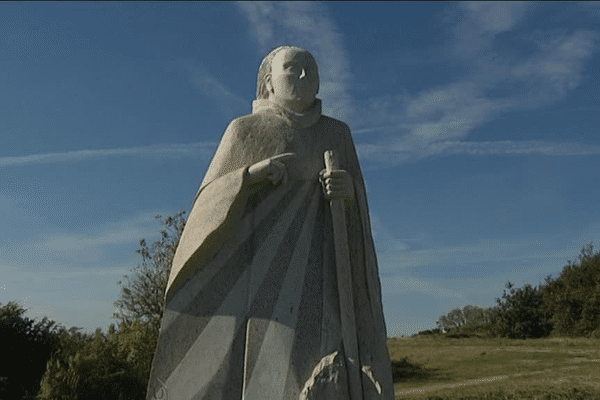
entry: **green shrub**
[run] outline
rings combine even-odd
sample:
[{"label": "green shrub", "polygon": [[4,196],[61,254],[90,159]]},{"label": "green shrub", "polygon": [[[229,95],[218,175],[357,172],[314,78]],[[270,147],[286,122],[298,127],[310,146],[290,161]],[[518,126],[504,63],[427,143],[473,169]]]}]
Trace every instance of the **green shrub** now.
[{"label": "green shrub", "polygon": [[12,301],[0,308],[0,340],[5,354],[18,355],[11,358],[10,362],[5,362],[0,365],[0,398],[21,399],[26,393],[33,394],[37,391],[48,360],[57,347],[58,333],[61,327],[45,316],[40,322],[23,316],[27,310],[16,302]]},{"label": "green shrub", "polygon": [[502,299],[496,299],[497,303],[493,319],[494,332],[499,336],[515,339],[538,338],[548,336],[552,330],[552,324],[549,316],[544,307],[544,298],[542,294],[542,287],[533,287],[529,284],[525,284],[522,288],[515,288],[511,282],[507,282],[506,287],[509,291],[504,290]]},{"label": "green shrub", "polygon": [[491,324],[493,317],[494,310],[491,308],[486,308],[468,305],[463,308],[455,308],[448,313],[439,317],[437,323],[439,331],[443,331],[456,335],[487,335],[491,330]]},{"label": "green shrub", "polygon": [[122,323],[117,331],[113,324],[106,334],[99,329],[92,335],[75,336],[69,335],[63,337],[63,347],[60,352],[48,362],[39,394],[39,399],[64,399],[83,400],[118,399],[129,400],[144,399],[153,355],[155,350],[157,333],[147,324],[134,321],[130,323]]},{"label": "green shrub", "polygon": [[579,336],[587,336],[594,335],[596,330],[600,329],[600,253],[594,253],[591,243],[582,248],[578,263],[569,262],[563,269],[560,275],[553,280],[550,276],[546,280],[546,285],[543,292],[547,310],[552,316],[556,335]]}]

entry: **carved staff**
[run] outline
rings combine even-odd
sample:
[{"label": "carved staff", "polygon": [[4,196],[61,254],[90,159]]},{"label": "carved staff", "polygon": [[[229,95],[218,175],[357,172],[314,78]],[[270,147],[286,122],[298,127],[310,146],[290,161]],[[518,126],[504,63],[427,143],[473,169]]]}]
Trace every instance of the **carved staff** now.
[{"label": "carved staff", "polygon": [[[363,400],[362,383],[356,334],[356,322],[355,318],[350,261],[346,222],[345,203],[344,198],[335,198],[330,200],[330,206],[332,215],[338,288],[340,303],[341,325],[344,350],[347,359],[348,379],[351,400]],[[324,152],[325,167],[327,171],[339,170],[339,161],[332,150]]]}]

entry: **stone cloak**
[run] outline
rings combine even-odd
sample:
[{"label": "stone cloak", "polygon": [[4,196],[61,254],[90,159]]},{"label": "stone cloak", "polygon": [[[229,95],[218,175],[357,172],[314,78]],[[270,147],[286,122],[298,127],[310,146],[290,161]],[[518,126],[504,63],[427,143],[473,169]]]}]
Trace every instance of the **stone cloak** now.
[{"label": "stone cloak", "polygon": [[[166,305],[148,387],[147,399],[263,399],[283,400],[296,399],[348,399],[347,376],[341,331],[331,213],[318,179],[319,172],[324,168],[323,152],[334,149],[342,166],[354,179],[355,199],[345,202],[358,342],[364,399],[394,399],[393,386],[377,264],[370,226],[365,187],[349,128],[342,122],[320,114],[320,101],[304,116],[295,115],[263,99],[253,103],[255,113],[235,119],[227,128],[199,190],[175,255],[165,297]],[[249,185],[246,178],[248,166],[270,157],[287,152],[296,153],[297,159],[288,166],[288,183],[276,186],[268,182]]]}]

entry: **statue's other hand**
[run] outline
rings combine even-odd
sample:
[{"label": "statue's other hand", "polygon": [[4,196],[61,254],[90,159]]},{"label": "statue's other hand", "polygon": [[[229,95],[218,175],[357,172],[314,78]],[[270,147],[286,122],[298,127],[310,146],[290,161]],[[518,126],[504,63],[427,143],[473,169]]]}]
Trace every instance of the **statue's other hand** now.
[{"label": "statue's other hand", "polygon": [[354,199],[354,187],[351,175],[346,170],[334,170],[328,171],[324,169],[320,173],[320,181],[323,187],[323,191],[326,199],[342,198],[347,199]]},{"label": "statue's other hand", "polygon": [[264,181],[268,179],[273,185],[284,184],[288,181],[287,163],[294,161],[296,157],[296,153],[284,153],[258,162],[249,167],[248,172],[248,180],[250,184]]}]

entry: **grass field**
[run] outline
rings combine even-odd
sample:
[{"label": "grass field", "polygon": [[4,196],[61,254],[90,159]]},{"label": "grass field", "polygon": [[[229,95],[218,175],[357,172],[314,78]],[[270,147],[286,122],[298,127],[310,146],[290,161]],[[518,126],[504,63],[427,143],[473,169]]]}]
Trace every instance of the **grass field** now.
[{"label": "grass field", "polygon": [[542,399],[600,399],[600,339],[563,339],[559,338],[518,340],[473,338],[450,338],[446,335],[405,338],[392,338],[388,341],[393,367],[396,399]]}]

